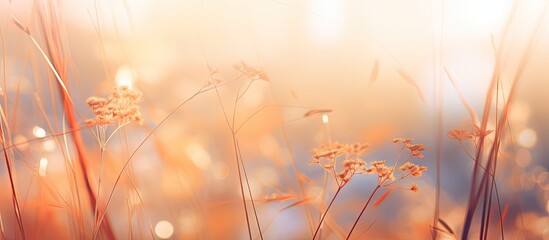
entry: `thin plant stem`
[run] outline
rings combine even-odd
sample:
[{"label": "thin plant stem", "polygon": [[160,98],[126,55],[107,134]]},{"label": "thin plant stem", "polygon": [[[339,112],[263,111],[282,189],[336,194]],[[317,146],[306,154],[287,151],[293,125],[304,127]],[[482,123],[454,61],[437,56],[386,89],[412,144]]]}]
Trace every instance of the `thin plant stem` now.
[{"label": "thin plant stem", "polygon": [[[171,111],[152,129],[151,129],[126,160],[122,168],[119,172],[117,176],[106,203],[105,208],[99,219],[99,226],[104,221],[108,221],[108,218],[104,218],[106,217],[107,210],[110,205],[112,198],[117,187],[121,179],[122,175],[124,171],[128,166],[130,162],[146,142],[157,130],[161,126],[170,118],[181,108],[188,102],[193,99],[200,94],[213,89],[214,88],[207,88],[205,82],[200,89],[192,95],[183,101]],[[94,234],[95,235],[99,234],[97,229]],[[219,85],[224,85],[223,83]]]},{"label": "thin plant stem", "polygon": [[377,185],[376,187],[371,194],[368,200],[362,209],[360,213],[354,223],[346,238],[346,240],[350,239],[350,237],[355,228],[359,221],[369,204],[373,198],[375,194],[381,187],[381,185]]},{"label": "thin plant stem", "polygon": [[244,165],[243,160],[241,155],[240,146],[237,138],[237,147],[241,166],[242,164],[242,168],[244,175],[245,180],[246,178],[247,189],[249,194],[250,200],[252,207],[257,226],[258,226],[258,230],[260,237],[261,240],[263,240],[263,235],[262,233],[260,224],[256,209],[253,197],[250,186],[249,182],[247,180],[248,179],[246,169]]},{"label": "thin plant stem", "polygon": [[2,146],[4,150],[4,155],[10,183],[12,194],[12,199],[15,213],[18,224],[19,229],[21,233],[22,238],[26,240],[26,236],[23,224],[22,216],[20,207],[19,202],[17,196],[14,180],[14,175],[13,170],[11,164],[11,159],[10,159],[6,150],[6,140],[4,136],[4,129],[2,124],[0,121],[0,133],[2,141]]},{"label": "thin plant stem", "polygon": [[314,240],[319,232],[319,231],[328,212],[336,198],[343,187],[345,185],[339,186],[336,192],[332,198],[328,206],[324,212],[316,229],[314,234],[312,238],[312,240]]},{"label": "thin plant stem", "polygon": [[102,173],[104,156],[105,150],[105,146],[100,146],[100,155],[99,168],[98,183],[97,190],[95,207],[94,212],[94,232],[97,227],[98,219],[98,214],[100,195],[101,184],[102,178],[101,180]]},{"label": "thin plant stem", "polygon": [[248,232],[250,240],[253,239],[252,236],[250,224],[247,207],[243,184],[239,158],[238,153],[237,141],[235,136],[233,133],[233,143],[236,157],[237,169],[241,194],[244,208],[247,225]]}]

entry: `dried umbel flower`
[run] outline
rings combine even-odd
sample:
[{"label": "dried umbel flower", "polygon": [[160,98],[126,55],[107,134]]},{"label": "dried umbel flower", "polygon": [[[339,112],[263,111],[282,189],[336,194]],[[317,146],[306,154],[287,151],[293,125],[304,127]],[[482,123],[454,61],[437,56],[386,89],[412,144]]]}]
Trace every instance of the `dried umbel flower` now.
[{"label": "dried umbel flower", "polygon": [[260,80],[269,81],[270,79],[269,77],[264,71],[256,69],[250,66],[243,62],[239,63],[241,64],[235,64],[234,67],[235,69],[249,78],[253,80]]},{"label": "dried umbel flower", "polygon": [[399,142],[403,143],[404,147],[404,148],[408,149],[413,157],[423,158],[425,156],[421,153],[424,149],[425,151],[425,146],[422,144],[411,144],[411,143],[413,140],[413,138],[395,138],[391,141],[394,143],[398,143]]},{"label": "dried umbel flower", "polygon": [[316,148],[311,151],[315,159],[327,158],[340,156],[344,153],[343,149],[344,145],[337,142],[333,142],[335,143],[331,143],[328,145],[322,144],[317,148]]},{"label": "dried umbel flower", "polygon": [[142,94],[139,90],[130,89],[126,86],[119,86],[114,89],[110,96],[106,98],[96,97],[91,97],[86,100],[86,102],[92,110],[95,116],[94,118],[85,120],[86,123],[90,125],[103,125],[116,124],[122,125],[134,121],[142,124],[141,114],[140,113],[138,103],[142,102]]},{"label": "dried umbel flower", "polygon": [[363,160],[359,159],[347,159],[349,160],[345,160],[341,163],[344,169],[337,175],[340,180],[344,183],[347,183],[351,179],[354,174],[360,174],[365,173],[366,168],[366,164]]},{"label": "dried umbel flower", "polygon": [[488,135],[494,131],[492,130],[483,130],[479,127],[478,126],[474,126],[474,130],[470,131],[459,129],[452,130],[448,132],[448,137],[452,139],[459,140],[471,139],[483,137]]},{"label": "dried umbel flower", "polygon": [[393,169],[385,164],[387,160],[379,160],[381,161],[377,161],[371,162],[371,167],[365,170],[366,173],[377,173],[378,177],[379,182],[388,181],[393,181],[395,180],[394,173]]},{"label": "dried umbel flower", "polygon": [[348,152],[353,154],[357,156],[363,154],[364,152],[370,145],[369,143],[356,143],[354,144],[346,145],[347,149]]},{"label": "dried umbel flower", "polygon": [[448,132],[448,137],[452,139],[459,140],[469,139],[473,138],[473,134],[472,134],[465,130],[461,129],[456,129]]},{"label": "dried umbel flower", "polygon": [[413,163],[407,162],[406,163],[400,166],[400,170],[405,174],[405,176],[411,175],[409,176],[417,177],[422,176],[422,173],[427,170],[427,167],[425,166],[421,166]]},{"label": "dried umbel flower", "polygon": [[471,133],[476,137],[483,137],[488,135],[494,131],[492,130],[483,130],[479,127],[478,126],[474,126],[475,130]]},{"label": "dried umbel flower", "polygon": [[422,158],[425,156],[420,152],[426,149],[425,148],[423,144],[409,144],[405,146],[411,153],[411,155],[417,157]]},{"label": "dried umbel flower", "polygon": [[[320,166],[329,173],[334,175],[338,184],[342,186],[349,182],[353,175],[366,173],[366,163],[357,156],[362,155],[369,144],[360,143],[350,144],[343,144],[335,142],[328,145],[322,145],[318,148],[312,149],[313,160],[309,162],[310,166],[312,164]],[[339,157],[346,159],[341,162],[342,169],[339,173],[337,163]]]}]

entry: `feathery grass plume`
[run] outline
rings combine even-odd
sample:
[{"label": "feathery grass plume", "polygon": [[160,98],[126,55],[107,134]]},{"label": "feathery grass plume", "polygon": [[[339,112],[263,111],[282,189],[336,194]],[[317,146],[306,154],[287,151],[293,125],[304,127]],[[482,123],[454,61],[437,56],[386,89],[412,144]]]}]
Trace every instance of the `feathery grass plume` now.
[{"label": "feathery grass plume", "polygon": [[91,97],[86,100],[86,102],[92,110],[95,116],[94,118],[85,120],[88,125],[105,125],[114,124],[123,125],[133,121],[142,124],[143,122],[138,104],[142,101],[142,93],[136,89],[131,89],[127,86],[119,86],[114,88],[114,89],[110,96],[106,98],[96,97]]}]

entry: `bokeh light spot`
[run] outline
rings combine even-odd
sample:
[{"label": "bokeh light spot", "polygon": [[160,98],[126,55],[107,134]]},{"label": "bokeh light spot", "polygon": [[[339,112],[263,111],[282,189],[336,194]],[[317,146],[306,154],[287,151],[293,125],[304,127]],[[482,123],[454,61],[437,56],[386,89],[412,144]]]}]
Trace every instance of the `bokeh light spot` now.
[{"label": "bokeh light spot", "polygon": [[161,220],[163,221],[160,221],[156,224],[154,229],[155,233],[158,237],[162,239],[166,239],[170,238],[173,234],[174,233],[174,229],[173,225],[169,222],[165,220]]},{"label": "bokeh light spot", "polygon": [[518,140],[519,145],[520,145],[523,147],[530,148],[534,146],[536,144],[537,140],[537,134],[533,129],[527,128],[526,128],[519,133]]}]

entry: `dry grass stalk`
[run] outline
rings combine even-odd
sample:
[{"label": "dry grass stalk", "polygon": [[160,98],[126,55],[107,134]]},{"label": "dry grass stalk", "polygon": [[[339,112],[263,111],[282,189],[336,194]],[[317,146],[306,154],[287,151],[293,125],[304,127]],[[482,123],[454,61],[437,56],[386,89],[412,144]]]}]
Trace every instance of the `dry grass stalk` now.
[{"label": "dry grass stalk", "polygon": [[[11,18],[12,22],[19,28],[28,35],[33,43],[37,48],[46,61],[57,81],[61,96],[63,100],[63,105],[69,125],[71,129],[80,129],[72,99],[69,93],[67,86],[68,79],[66,57],[63,49],[63,45],[61,39],[61,29],[58,18],[56,5],[48,1],[40,1],[36,6],[38,17],[46,44],[46,50],[44,51],[31,34],[28,28],[23,26],[15,17]],[[80,173],[84,181],[88,195],[89,201],[92,207],[97,204],[95,194],[91,186],[91,180],[88,171],[88,161],[82,137],[79,131],[73,131],[72,136],[78,156]],[[104,226],[105,233],[109,239],[114,239],[114,233],[108,221]]]}]

